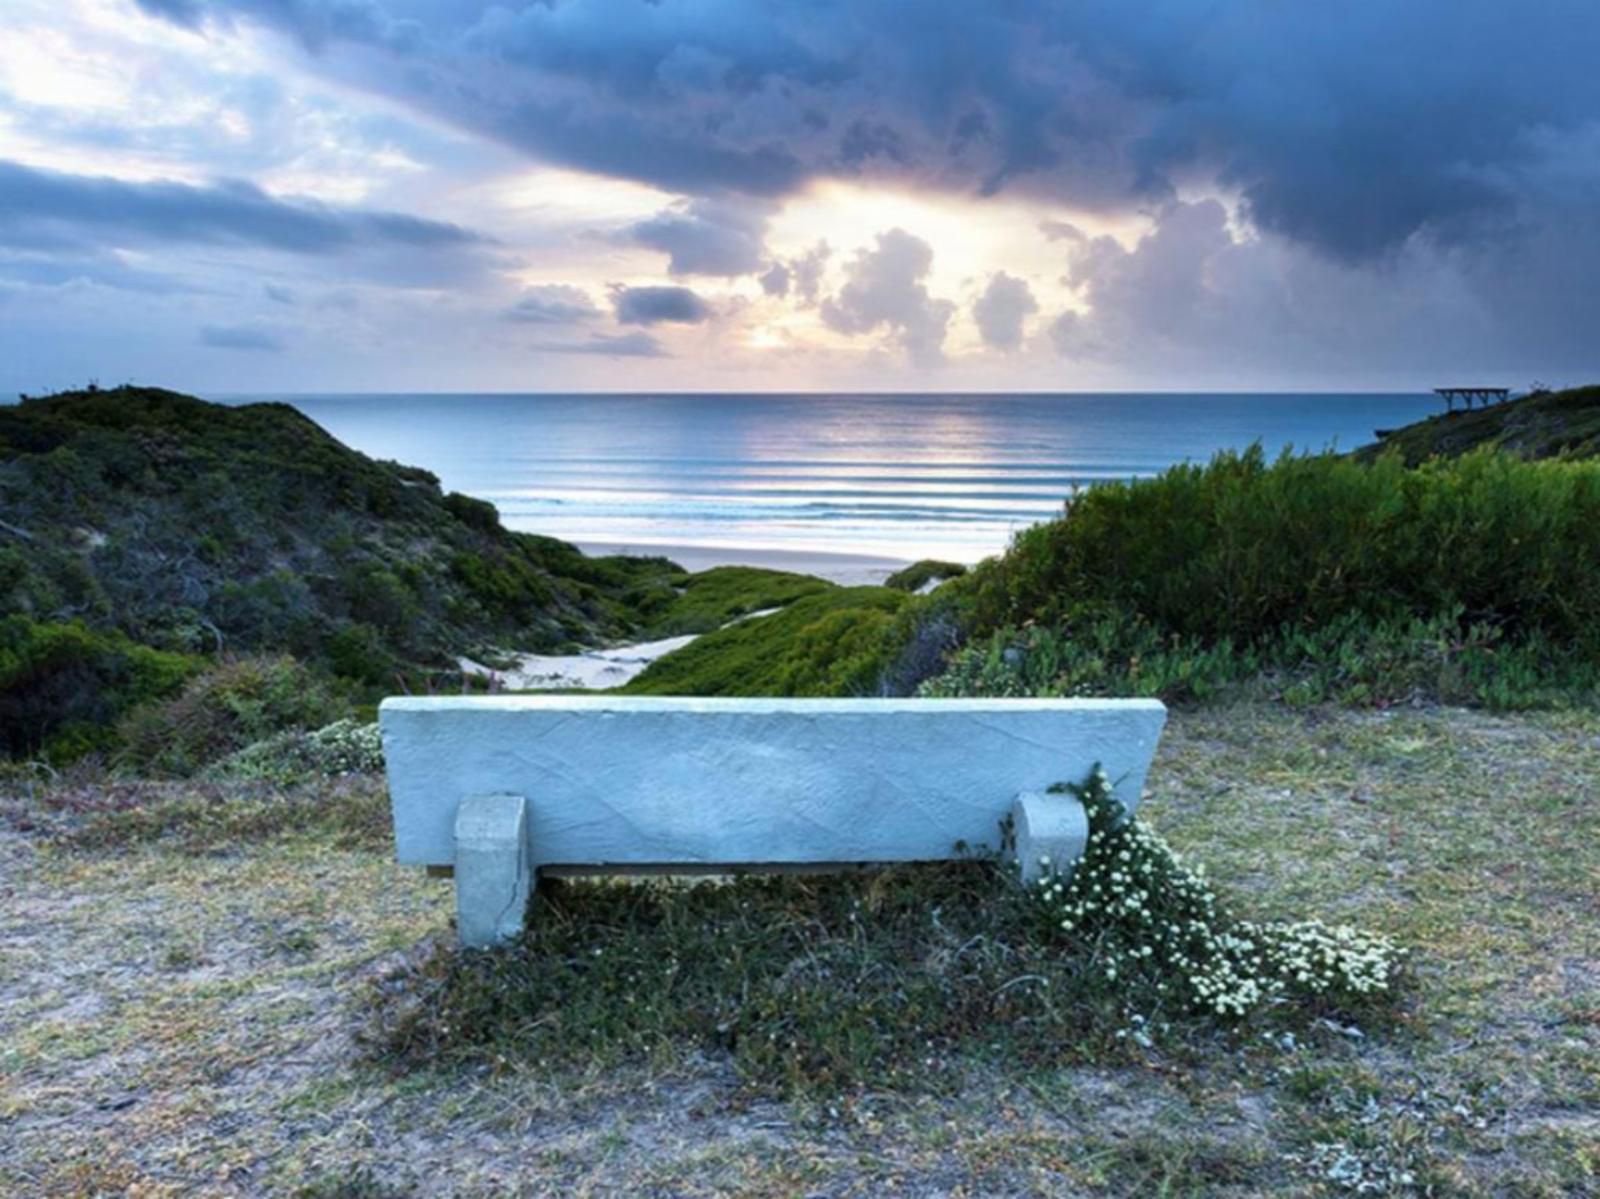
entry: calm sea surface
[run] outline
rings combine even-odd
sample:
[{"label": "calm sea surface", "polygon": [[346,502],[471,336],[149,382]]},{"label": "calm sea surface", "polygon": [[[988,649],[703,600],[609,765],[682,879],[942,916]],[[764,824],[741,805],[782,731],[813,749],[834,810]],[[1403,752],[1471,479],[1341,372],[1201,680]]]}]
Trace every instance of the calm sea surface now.
[{"label": "calm sea surface", "polygon": [[550,395],[458,395],[262,396],[290,401],[346,443],[369,454],[427,467],[446,487],[493,501],[508,526],[579,542],[795,549],[970,560],[1001,550],[1016,530],[1057,513],[1071,489],[1100,480],[1150,475],[1184,460],[1204,460],[1222,448],[1350,449],[1373,440],[1373,431],[1418,419],[1438,407],[1431,397],[1412,395],[1129,394],[1011,395]]}]

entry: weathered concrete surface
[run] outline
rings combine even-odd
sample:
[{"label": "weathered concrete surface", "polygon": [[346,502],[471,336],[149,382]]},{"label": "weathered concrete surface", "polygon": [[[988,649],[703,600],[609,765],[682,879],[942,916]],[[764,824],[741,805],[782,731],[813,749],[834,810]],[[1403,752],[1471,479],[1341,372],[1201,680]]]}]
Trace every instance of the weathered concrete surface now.
[{"label": "weathered concrete surface", "polygon": [[1073,795],[1032,793],[1017,796],[1011,809],[1015,856],[1020,868],[1022,882],[1030,886],[1049,873],[1065,873],[1086,849],[1089,830],[1087,815],[1081,802]]},{"label": "weathered concrete surface", "polygon": [[999,826],[1018,795],[1085,778],[1096,761],[1103,764],[1122,802],[1135,809],[1166,714],[1160,702],[1147,700],[831,700],[565,696],[395,697],[382,704],[381,719],[400,862],[441,865],[455,862],[455,809],[465,796],[509,792],[525,796],[532,864],[627,868],[631,865],[905,861],[949,859],[958,845],[998,849]]},{"label": "weathered concrete surface", "polygon": [[455,867],[458,937],[463,945],[479,947],[493,945],[521,933],[534,879],[528,844],[525,797],[513,794],[468,795],[460,801],[454,821]]}]

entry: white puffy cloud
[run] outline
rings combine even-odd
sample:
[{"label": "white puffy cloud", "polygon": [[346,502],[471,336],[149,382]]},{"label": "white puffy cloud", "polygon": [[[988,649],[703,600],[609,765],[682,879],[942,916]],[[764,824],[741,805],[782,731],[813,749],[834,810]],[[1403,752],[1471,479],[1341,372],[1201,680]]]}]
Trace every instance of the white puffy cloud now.
[{"label": "white puffy cloud", "polygon": [[822,321],[830,328],[846,335],[863,335],[887,328],[914,365],[927,366],[942,362],[942,347],[955,306],[951,301],[931,297],[924,281],[933,263],[933,250],[926,242],[897,227],[877,236],[875,248],[860,250],[845,267],[846,280],[835,296],[824,301],[821,308]]},{"label": "white puffy cloud", "polygon": [[1026,281],[999,270],[993,275],[988,285],[973,306],[973,317],[984,343],[993,349],[1014,350],[1021,344],[1025,319],[1039,310],[1039,305]]}]

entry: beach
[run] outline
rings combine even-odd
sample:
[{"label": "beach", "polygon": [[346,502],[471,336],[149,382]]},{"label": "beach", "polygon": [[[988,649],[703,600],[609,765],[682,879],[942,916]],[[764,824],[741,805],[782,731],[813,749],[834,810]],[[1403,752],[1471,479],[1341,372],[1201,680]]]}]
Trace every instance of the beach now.
[{"label": "beach", "polygon": [[660,545],[632,542],[582,542],[578,547],[589,556],[625,555],[667,557],[692,573],[718,566],[749,566],[816,576],[844,586],[881,585],[888,576],[910,564],[910,560],[876,555],[775,548],[741,548],[699,545]]}]

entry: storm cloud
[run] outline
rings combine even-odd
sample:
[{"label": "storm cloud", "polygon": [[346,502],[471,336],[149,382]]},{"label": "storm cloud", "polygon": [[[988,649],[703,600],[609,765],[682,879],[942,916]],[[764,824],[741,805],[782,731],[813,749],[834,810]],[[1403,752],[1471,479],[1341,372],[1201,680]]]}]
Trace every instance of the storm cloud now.
[{"label": "storm cloud", "polygon": [[699,323],[708,319],[713,315],[710,305],[696,293],[688,288],[671,286],[615,287],[612,297],[617,321],[622,324]]},{"label": "storm cloud", "polygon": [[247,325],[204,326],[199,333],[199,343],[210,348],[237,351],[281,353],[286,347],[282,336],[276,329]]},{"label": "storm cloud", "polygon": [[568,325],[598,318],[602,313],[587,293],[581,288],[569,285],[539,285],[526,288],[518,300],[505,314],[507,319],[517,322],[540,325]]},{"label": "storm cloud", "polygon": [[1025,319],[1038,311],[1039,305],[1026,281],[1001,271],[995,274],[973,306],[973,317],[985,344],[995,349],[1013,350],[1021,344]]},{"label": "storm cloud", "polygon": [[0,243],[48,246],[54,237],[67,246],[78,240],[129,239],[177,242],[232,243],[301,254],[324,255],[362,246],[385,245],[419,249],[445,249],[483,244],[484,238],[459,226],[398,213],[335,209],[321,204],[282,200],[245,181],[229,181],[207,186],[165,181],[138,182],[49,171],[0,160]]},{"label": "storm cloud", "polygon": [[889,0],[760,7],[739,0],[436,5],[425,0],[143,0],[145,8],[191,26],[246,18],[278,28],[310,48],[345,42],[368,56],[321,54],[319,67],[547,160],[645,182],[686,195],[786,196],[818,177],[882,176],[978,194],[1018,188],[1089,208],[1170,201],[1197,180],[1234,191],[1258,226],[1346,260],[1381,255],[1420,233],[1448,243],[1513,222],[1517,193],[1551,165],[1550,143],[1585,134],[1600,115],[1600,10],[1581,0],[1550,0],[1532,13],[1496,0],[1356,0],[1336,6],[1264,5],[1255,0],[1131,5],[1104,0],[1068,5],[1032,0],[1002,6],[930,1],[908,21],[906,5]]},{"label": "storm cloud", "polygon": [[668,271],[674,275],[739,276],[758,272],[767,258],[764,243],[767,207],[713,200],[695,200],[631,226],[627,234],[633,242],[669,254]]}]

